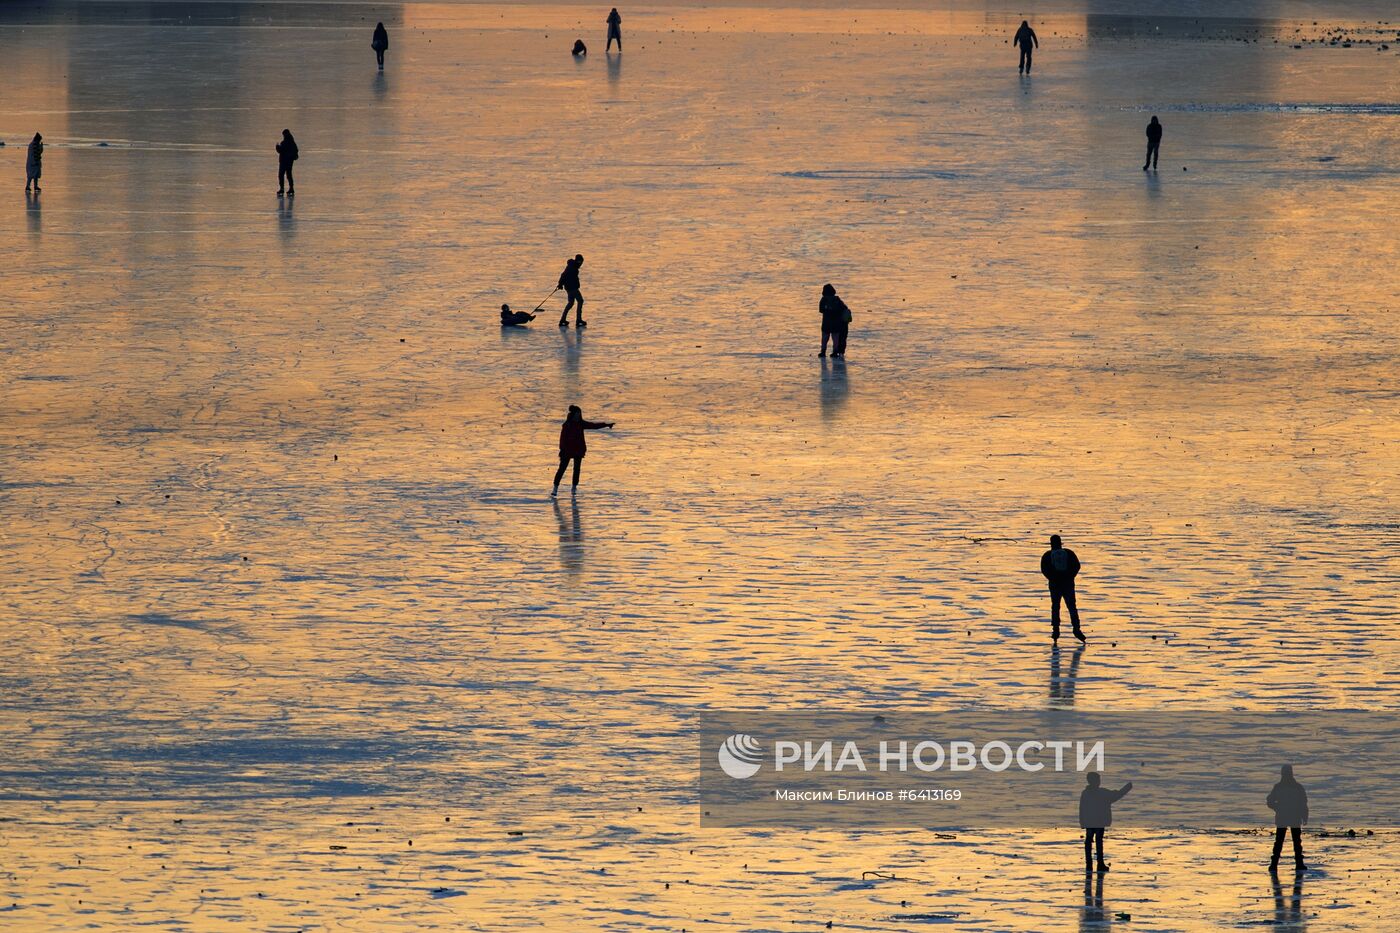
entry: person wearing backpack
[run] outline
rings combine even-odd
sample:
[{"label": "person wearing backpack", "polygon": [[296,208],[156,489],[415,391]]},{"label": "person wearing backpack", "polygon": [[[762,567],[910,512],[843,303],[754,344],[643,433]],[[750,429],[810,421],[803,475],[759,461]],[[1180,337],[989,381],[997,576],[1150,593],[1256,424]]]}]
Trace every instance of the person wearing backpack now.
[{"label": "person wearing backpack", "polygon": [[284,129],[282,135],[282,141],[275,146],[278,157],[279,166],[278,175],[279,187],[277,193],[279,197],[283,195],[285,182],[286,196],[294,197],[294,182],[292,168],[293,164],[299,157],[298,147],[289,129]]},{"label": "person wearing backpack", "polygon": [[832,344],[832,358],[844,358],[850,322],[852,318],[850,310],[841,298],[837,295],[833,285],[829,283],[823,286],[819,307],[822,318],[822,339],[820,357],[826,357],[828,341]]},{"label": "person wearing backpack", "polygon": [[1075,594],[1075,578],[1081,566],[1076,554],[1063,546],[1059,535],[1051,535],[1050,540],[1050,549],[1042,555],[1040,568],[1048,583],[1052,605],[1051,617],[1052,625],[1052,641],[1057,641],[1060,634],[1060,606],[1062,599],[1069,611],[1074,636],[1081,642],[1088,641],[1081,629]]}]

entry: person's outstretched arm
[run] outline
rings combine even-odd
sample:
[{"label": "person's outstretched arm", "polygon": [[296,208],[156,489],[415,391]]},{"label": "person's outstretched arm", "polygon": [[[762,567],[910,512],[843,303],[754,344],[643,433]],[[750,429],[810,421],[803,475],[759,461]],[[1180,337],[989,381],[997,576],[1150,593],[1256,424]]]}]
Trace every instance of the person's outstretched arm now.
[{"label": "person's outstretched arm", "polygon": [[613,422],[593,422],[584,420],[581,425],[587,430],[593,430],[613,427]]},{"label": "person's outstretched arm", "polygon": [[1121,799],[1124,796],[1131,790],[1133,786],[1132,782],[1128,782],[1118,790],[1113,793],[1113,800]]}]

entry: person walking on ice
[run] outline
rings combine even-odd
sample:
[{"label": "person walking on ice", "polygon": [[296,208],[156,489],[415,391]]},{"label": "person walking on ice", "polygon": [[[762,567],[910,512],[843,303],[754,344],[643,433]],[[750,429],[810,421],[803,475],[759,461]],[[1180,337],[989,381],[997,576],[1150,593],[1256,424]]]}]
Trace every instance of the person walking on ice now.
[{"label": "person walking on ice", "polygon": [[1034,31],[1024,19],[1011,41],[1019,47],[1019,53],[1018,73],[1030,74],[1032,65],[1033,49],[1038,49],[1038,39]]},{"label": "person walking on ice", "polygon": [[283,129],[282,134],[282,141],[275,146],[278,157],[278,177],[279,187],[277,193],[279,197],[284,194],[284,182],[287,197],[294,197],[293,163],[299,158],[299,149],[289,129]]},{"label": "person walking on ice", "polygon": [[1081,629],[1075,594],[1075,578],[1081,567],[1076,553],[1062,546],[1060,535],[1051,535],[1050,540],[1050,549],[1042,555],[1040,566],[1041,572],[1047,579],[1051,600],[1052,641],[1057,641],[1060,634],[1060,604],[1063,599],[1069,612],[1074,636],[1081,642],[1088,641]]},{"label": "person walking on ice", "polygon": [[607,32],[607,44],[605,52],[610,52],[614,39],[617,43],[619,53],[622,49],[622,40],[620,28],[621,18],[616,8],[612,8],[607,18],[608,29]]},{"label": "person walking on ice", "polygon": [[559,327],[567,327],[569,310],[576,307],[575,316],[576,328],[586,328],[587,324],[582,317],[582,309],[585,302],[580,290],[580,270],[584,260],[584,256],[580,254],[567,261],[565,270],[561,274],[559,278],[557,288],[566,291],[567,300],[559,323]]},{"label": "person walking on ice", "polygon": [[[1086,776],[1087,785],[1081,793],[1079,808],[1080,825],[1085,831],[1084,845],[1086,874],[1094,868],[1094,855],[1097,855],[1097,871],[1102,874],[1110,870],[1104,859],[1104,832],[1112,824],[1112,804],[1127,794],[1133,787],[1131,781],[1115,791],[1102,787],[1099,772],[1089,772]],[[1096,853],[1092,850],[1096,844]]]},{"label": "person walking on ice", "polygon": [[820,357],[826,357],[828,341],[832,344],[832,358],[844,358],[850,323],[852,316],[848,307],[836,293],[833,285],[829,283],[823,286],[819,307],[822,318],[822,339]]},{"label": "person walking on ice", "polygon": [[36,132],[28,146],[26,162],[26,194],[30,191],[31,183],[35,192],[40,191],[39,181],[42,173],[42,164],[43,144],[41,134]]},{"label": "person walking on ice", "polygon": [[1163,132],[1163,128],[1156,115],[1153,114],[1146,128],[1147,146],[1147,155],[1142,171],[1147,171],[1151,167],[1154,172],[1157,168],[1157,161]]},{"label": "person walking on ice", "polygon": [[1269,871],[1276,873],[1285,835],[1291,833],[1296,873],[1306,871],[1301,842],[1301,826],[1307,823],[1309,818],[1308,800],[1306,792],[1302,785],[1294,778],[1292,765],[1282,765],[1280,781],[1271,789],[1266,801],[1267,806],[1274,811],[1276,830]]},{"label": "person walking on ice", "polygon": [[614,427],[614,422],[592,422],[584,419],[580,408],[576,405],[571,405],[561,429],[559,444],[559,466],[554,478],[551,497],[557,497],[560,483],[570,462],[573,462],[572,483],[572,492],[576,494],[580,479],[581,463],[587,451],[585,431]]},{"label": "person walking on ice", "polygon": [[375,28],[372,38],[371,47],[376,53],[379,71],[383,71],[384,67],[384,53],[388,49],[389,45],[388,35],[383,23],[379,22]]}]

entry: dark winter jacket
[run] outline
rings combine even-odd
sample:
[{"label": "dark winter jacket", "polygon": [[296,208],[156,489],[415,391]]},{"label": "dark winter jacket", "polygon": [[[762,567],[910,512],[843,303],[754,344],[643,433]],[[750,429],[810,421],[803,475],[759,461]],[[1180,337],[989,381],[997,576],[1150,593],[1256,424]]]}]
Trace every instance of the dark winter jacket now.
[{"label": "dark winter jacket", "polygon": [[1274,810],[1276,827],[1300,827],[1308,822],[1309,814],[1306,790],[1296,781],[1281,781],[1274,786],[1267,798],[1267,805]]},{"label": "dark winter jacket", "polygon": [[584,431],[605,428],[605,423],[588,421],[583,419],[573,420],[565,420],[562,426],[559,445],[561,457],[581,457],[585,455],[587,449]]},{"label": "dark winter jacket", "polygon": [[850,310],[838,295],[825,295],[820,299],[819,308],[822,318],[822,328],[827,331],[838,330],[848,325],[847,316]]},{"label": "dark winter jacket", "polygon": [[1041,558],[1041,571],[1052,586],[1065,585],[1072,585],[1081,565],[1075,553],[1071,549],[1061,547],[1048,550]]}]

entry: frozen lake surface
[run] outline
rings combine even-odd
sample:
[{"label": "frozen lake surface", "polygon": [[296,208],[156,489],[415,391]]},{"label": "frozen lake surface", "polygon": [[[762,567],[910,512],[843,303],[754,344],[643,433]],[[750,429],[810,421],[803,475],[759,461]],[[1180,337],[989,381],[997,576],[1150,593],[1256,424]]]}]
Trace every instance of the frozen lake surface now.
[{"label": "frozen lake surface", "polygon": [[[1062,832],[777,833],[698,829],[692,716],[700,708],[914,709],[945,706],[1155,708],[1396,708],[1400,695],[1397,427],[1397,26],[1297,5],[1281,21],[1248,18],[1264,4],[1230,4],[1231,20],[1121,18],[1116,4],[1041,17],[1034,78],[1019,78],[1010,45],[1017,12],[624,7],[625,54],[604,56],[603,7],[466,5],[105,4],[5,7],[0,210],[3,574],[0,926],[22,929],[796,930],[1101,929],[1128,913],[1134,931],[1232,927],[1392,929],[1400,836],[1307,838],[1316,873],[1271,887],[1264,836],[1112,830],[1104,891],[1084,890],[1072,812]],[[1050,652],[1039,555],[1052,531],[1078,551],[1088,647],[1075,666]],[[574,252],[583,253],[589,329],[501,331],[498,306],[533,307]],[[618,427],[592,436],[579,499],[548,500],[560,419],[571,402]],[[855,311],[848,361],[819,361],[817,297],[829,280]],[[287,126],[301,144],[296,201],[276,200],[274,142]],[[38,130],[47,142],[41,196],[21,195],[25,143]],[[1155,112],[1167,128],[1159,174],[1140,172],[1144,123]],[[386,72],[376,74],[368,33],[379,18],[392,33]]]}]

